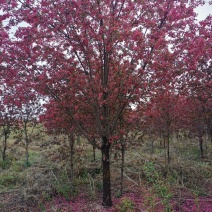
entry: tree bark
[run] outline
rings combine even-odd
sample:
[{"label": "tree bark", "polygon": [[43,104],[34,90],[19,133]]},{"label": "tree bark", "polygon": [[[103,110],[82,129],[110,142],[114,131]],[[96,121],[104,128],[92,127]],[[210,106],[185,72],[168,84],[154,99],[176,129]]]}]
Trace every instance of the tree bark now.
[{"label": "tree bark", "polygon": [[199,146],[200,154],[200,158],[203,158],[204,157],[203,146],[203,131],[201,123],[198,127],[198,134]]},{"label": "tree bark", "polygon": [[164,150],[166,147],[166,137],[167,136],[163,135],[163,146]]},{"label": "tree bark", "polygon": [[24,125],[25,142],[26,156],[26,164],[28,167],[29,163],[29,150],[28,152],[29,140],[27,130],[27,123],[25,120]]},{"label": "tree bark", "polygon": [[168,134],[166,139],[167,141],[167,146],[166,144],[167,148],[167,161],[169,165],[170,163],[170,137]]},{"label": "tree bark", "polygon": [[209,128],[209,133],[210,141],[212,144],[212,128],[210,126]]},{"label": "tree bark", "polygon": [[4,135],[4,143],[3,141],[4,146],[2,152],[2,160],[5,161],[6,160],[6,156],[7,144],[7,139],[8,137],[6,132]]},{"label": "tree bark", "polygon": [[200,158],[203,158],[204,157],[203,146],[203,140],[202,135],[199,134],[199,144],[200,154]]},{"label": "tree bark", "polygon": [[92,143],[93,149],[93,158],[94,162],[96,159],[96,150],[95,152],[96,148],[96,141],[94,137],[93,139],[93,145]]},{"label": "tree bark", "polygon": [[155,140],[151,139],[151,154],[155,153],[154,152],[154,141]]},{"label": "tree bark", "polygon": [[123,144],[120,146],[122,147],[121,152],[122,152],[122,156],[121,171],[121,186],[120,191],[122,195],[123,192],[123,184],[124,174],[124,170],[125,156],[125,145]]},{"label": "tree bark", "polygon": [[110,173],[110,161],[109,156],[110,144],[107,137],[105,136],[103,136],[102,139],[102,147],[101,145],[102,158],[103,176],[103,200],[102,205],[104,206],[108,206],[108,207],[112,206],[111,193]]},{"label": "tree bark", "polygon": [[95,161],[96,160],[96,156],[95,152],[97,151],[95,151],[96,149],[94,145],[93,146],[93,160]]},{"label": "tree bark", "polygon": [[69,138],[70,152],[70,159],[71,173],[71,181],[73,181],[74,177],[74,141],[75,141],[73,133],[71,133],[69,134]]},{"label": "tree bark", "polygon": [[201,136],[199,138],[199,143],[200,153],[200,157],[203,158],[204,157],[203,148],[203,140]]}]

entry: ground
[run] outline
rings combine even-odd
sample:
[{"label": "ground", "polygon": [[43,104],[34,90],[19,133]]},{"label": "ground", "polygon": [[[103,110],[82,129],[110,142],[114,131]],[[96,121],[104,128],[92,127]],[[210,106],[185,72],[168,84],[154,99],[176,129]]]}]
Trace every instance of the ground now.
[{"label": "ground", "polygon": [[[164,150],[159,144],[155,144],[153,153],[150,145],[137,143],[127,149],[124,176],[124,185],[123,194],[120,193],[120,165],[121,161],[120,152],[111,152],[111,175],[113,206],[110,208],[103,208],[101,202],[102,193],[101,174],[101,156],[100,151],[96,150],[96,161],[93,160],[92,147],[84,141],[78,141],[75,147],[75,174],[74,181],[70,184],[70,166],[68,146],[64,138],[60,136],[56,137],[46,137],[30,144],[30,164],[28,167],[24,162],[24,148],[23,144],[10,146],[8,153],[11,163],[4,169],[0,168],[0,212],[23,211],[44,211],[49,212],[53,211],[88,212],[106,212],[135,212],[140,211],[151,212],[170,211],[189,212],[193,211],[200,212],[212,212],[212,171],[210,155],[202,161],[198,157],[198,150],[192,143],[173,143],[171,153],[172,159],[168,169],[164,164]],[[208,145],[208,153],[211,146],[212,145]],[[191,145],[188,150],[188,144]]]}]

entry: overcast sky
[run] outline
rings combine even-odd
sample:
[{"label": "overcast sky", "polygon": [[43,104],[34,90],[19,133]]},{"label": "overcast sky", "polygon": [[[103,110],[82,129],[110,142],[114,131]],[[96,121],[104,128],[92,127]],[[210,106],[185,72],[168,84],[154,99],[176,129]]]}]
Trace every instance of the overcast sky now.
[{"label": "overcast sky", "polygon": [[201,6],[196,9],[195,10],[195,11],[198,15],[198,20],[202,20],[205,19],[210,13],[212,16],[212,5],[210,5],[210,7],[208,2],[210,1],[205,1],[208,3],[203,6]]}]

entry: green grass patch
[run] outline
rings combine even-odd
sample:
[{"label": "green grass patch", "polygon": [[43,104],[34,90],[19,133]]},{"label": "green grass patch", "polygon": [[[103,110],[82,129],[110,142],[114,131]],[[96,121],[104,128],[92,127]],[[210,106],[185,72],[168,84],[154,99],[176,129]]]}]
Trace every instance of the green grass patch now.
[{"label": "green grass patch", "polygon": [[0,189],[4,190],[5,189],[13,189],[17,187],[21,181],[22,179],[21,175],[19,174],[20,173],[7,171],[0,174]]}]

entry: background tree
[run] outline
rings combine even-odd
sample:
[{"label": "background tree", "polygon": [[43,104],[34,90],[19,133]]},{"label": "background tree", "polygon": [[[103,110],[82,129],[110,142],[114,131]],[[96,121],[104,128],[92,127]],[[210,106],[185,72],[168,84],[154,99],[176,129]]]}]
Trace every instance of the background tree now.
[{"label": "background tree", "polygon": [[70,154],[71,178],[71,182],[73,182],[74,176],[74,150],[75,138],[76,130],[74,125],[69,115],[65,109],[60,106],[57,102],[53,101],[51,101],[47,104],[45,104],[45,108],[46,110],[44,114],[40,116],[40,120],[43,124],[48,134],[58,135],[59,134],[64,134],[68,136]]},{"label": "background tree", "polygon": [[23,131],[25,143],[26,155],[26,165],[28,166],[30,165],[29,160],[29,145],[31,141],[32,138],[31,137],[33,133],[34,129],[38,122],[38,118],[39,116],[42,112],[41,104],[41,100],[37,94],[33,91],[29,89],[28,90],[24,89],[25,90],[18,88],[15,90],[17,91],[16,96],[17,94],[20,102],[20,106],[18,109],[18,116],[19,124],[23,125],[22,126],[22,129],[19,130]]},{"label": "background tree", "polygon": [[2,140],[1,150],[2,156],[2,160],[5,161],[6,159],[7,142],[10,134],[12,130],[13,129],[17,127],[17,103],[17,99],[14,99],[12,93],[12,89],[8,89],[8,87],[5,91],[5,87],[2,85],[1,84],[2,91],[1,89],[0,102],[0,137]]}]

